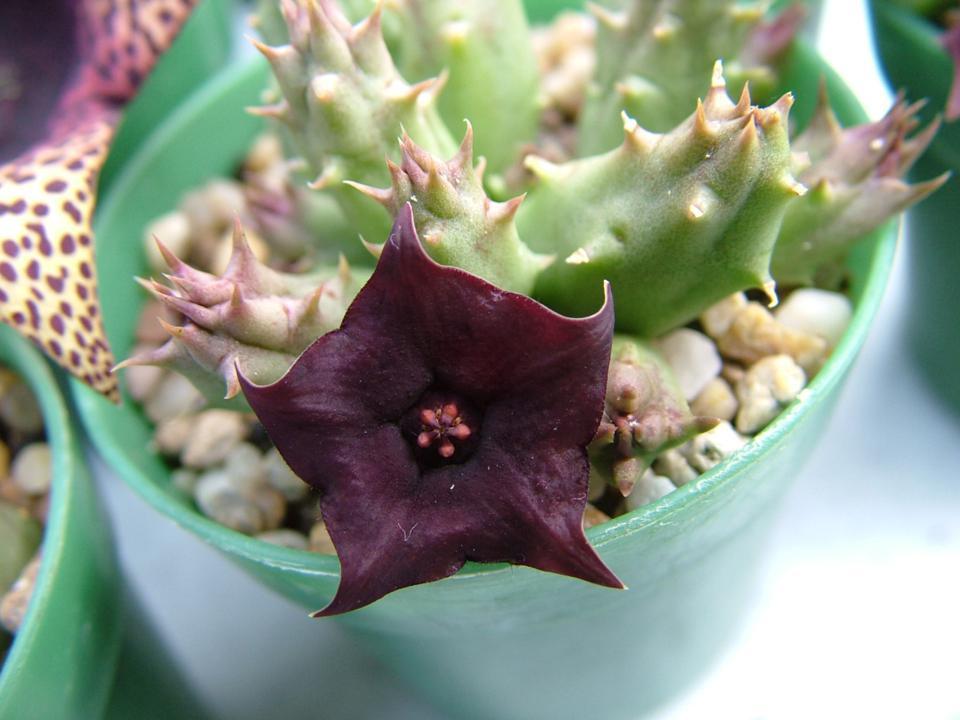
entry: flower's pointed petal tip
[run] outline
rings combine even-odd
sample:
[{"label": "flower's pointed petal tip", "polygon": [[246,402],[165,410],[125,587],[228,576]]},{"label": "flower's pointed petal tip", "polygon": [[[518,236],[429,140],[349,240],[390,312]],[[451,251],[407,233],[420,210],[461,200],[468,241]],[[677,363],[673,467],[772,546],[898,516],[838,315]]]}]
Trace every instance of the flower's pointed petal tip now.
[{"label": "flower's pointed petal tip", "polygon": [[583,580],[590,583],[614,589],[627,589],[627,587],[605,563],[583,535],[582,543],[576,543],[582,547],[573,548],[565,557],[554,559],[550,564],[556,566],[542,568],[547,570]]}]

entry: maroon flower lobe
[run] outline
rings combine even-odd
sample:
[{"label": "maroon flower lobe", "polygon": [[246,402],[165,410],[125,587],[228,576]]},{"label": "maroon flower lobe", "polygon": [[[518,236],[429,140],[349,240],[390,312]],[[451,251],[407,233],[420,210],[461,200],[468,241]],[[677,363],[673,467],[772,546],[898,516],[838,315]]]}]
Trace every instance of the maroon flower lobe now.
[{"label": "maroon flower lobe", "polygon": [[522,564],[612,587],[623,587],[585,539],[581,524],[590,473],[586,450],[600,422],[612,339],[613,309],[609,299],[595,315],[580,319],[564,318],[525,296],[506,292],[462,270],[436,264],[422,250],[409,204],[401,210],[372,277],[348,309],[341,328],[314,341],[280,380],[269,386],[255,386],[240,373],[241,388],[280,452],[297,475],[322,492],[321,511],[341,562],[341,582],[334,600],[317,615],[331,615],[362,607],[399,588],[448,577],[468,560]]}]

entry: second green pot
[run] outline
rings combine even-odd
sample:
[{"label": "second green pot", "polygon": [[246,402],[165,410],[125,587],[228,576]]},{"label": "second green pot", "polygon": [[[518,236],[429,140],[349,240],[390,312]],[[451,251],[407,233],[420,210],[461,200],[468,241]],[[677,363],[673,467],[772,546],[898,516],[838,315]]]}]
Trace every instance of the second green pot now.
[{"label": "second green pot", "polygon": [[[805,393],[744,450],[665,498],[587,532],[603,558],[631,589],[617,592],[522,567],[469,565],[453,578],[397,592],[340,620],[370,652],[389,664],[398,675],[453,716],[487,718],[635,717],[678,693],[698,676],[729,640],[749,607],[759,564],[779,500],[817,440],[876,311],[891,263],[896,236],[892,225],[868,238],[850,260],[856,313],[842,342]],[[181,194],[209,177],[231,172],[261,125],[242,110],[256,101],[267,71],[257,62],[229,71],[180,110],[144,147],[103,202],[97,225],[99,273],[107,333],[120,358],[129,351],[144,298],[131,278],[147,272],[139,243],[146,223],[175,206]],[[75,382],[73,389],[92,440],[118,473],[150,504],[227,555],[268,586],[310,611],[322,607],[331,599],[339,580],[336,558],[282,548],[236,533],[204,517],[171,485],[169,471],[160,458],[143,452],[153,429],[131,400],[117,408]],[[812,53],[800,47],[790,59],[785,81],[797,91],[796,116],[810,116],[820,73],[826,73],[840,116],[848,123],[864,119],[851,96]]]},{"label": "second green pot", "polygon": [[[960,413],[960,369],[957,364],[960,353],[960,324],[956,321],[960,307],[960,242],[956,230],[960,215],[960,120],[941,125],[936,138],[909,175],[913,181],[927,180],[950,170],[954,176],[946,184],[908,213],[910,294],[909,342],[919,365],[937,394]],[[904,89],[909,100],[928,99],[919,116],[924,123],[931,122],[945,107],[953,72],[952,63],[939,41],[940,28],[889,0],[871,0],[870,5],[876,48],[892,90]]]},{"label": "second green pot", "polygon": [[109,525],[101,506],[61,392],[46,360],[26,341],[7,326],[0,326],[0,361],[25,378],[41,406],[47,439],[52,451],[54,476],[43,546],[43,559],[28,610],[0,673],[0,720],[21,720],[25,718],[100,718],[113,683],[122,635],[120,585]]}]

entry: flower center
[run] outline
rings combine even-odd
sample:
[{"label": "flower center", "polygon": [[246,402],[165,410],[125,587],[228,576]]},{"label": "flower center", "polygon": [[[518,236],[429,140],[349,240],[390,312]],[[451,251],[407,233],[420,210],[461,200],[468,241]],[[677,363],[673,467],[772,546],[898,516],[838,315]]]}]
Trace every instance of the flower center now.
[{"label": "flower center", "polygon": [[404,433],[412,441],[418,460],[425,466],[432,467],[463,462],[472,454],[477,442],[480,416],[472,404],[452,393],[439,391],[429,391],[409,410],[402,423]]},{"label": "flower center", "polygon": [[440,456],[446,459],[451,458],[456,452],[455,440],[459,441],[468,439],[473,434],[470,427],[464,420],[456,403],[451,402],[434,408],[424,407],[420,411],[421,430],[417,438],[417,445],[423,449],[434,447]]}]

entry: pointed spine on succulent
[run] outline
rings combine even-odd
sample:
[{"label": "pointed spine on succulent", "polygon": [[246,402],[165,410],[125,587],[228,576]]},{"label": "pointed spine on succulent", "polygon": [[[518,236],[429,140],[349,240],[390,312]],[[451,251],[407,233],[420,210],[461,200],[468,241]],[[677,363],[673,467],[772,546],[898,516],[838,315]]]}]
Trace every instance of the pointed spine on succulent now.
[{"label": "pointed spine on succulent", "polygon": [[684,443],[691,438],[716,426],[718,419],[693,415],[667,362],[651,347],[636,339],[621,336],[615,337],[608,377],[603,418],[590,449],[592,470],[617,488],[624,496],[628,496],[636,483],[660,453]]},{"label": "pointed spine on succulent", "polygon": [[454,3],[447,0],[398,0],[394,10],[400,18],[402,30],[398,35],[398,65],[405,76],[414,79],[429,77],[447,71],[447,82],[438,100],[440,114],[449,128],[457,128],[465,117],[469,117],[476,131],[477,153],[486,158],[488,173],[498,175],[516,161],[520,146],[533,140],[537,131],[539,73],[522,0],[468,0]]},{"label": "pointed spine on succulent", "polygon": [[797,284],[811,283],[819,269],[832,262],[840,260],[858,240],[888,219],[924,198],[945,182],[948,176],[943,175],[924,182],[909,184],[902,179],[932,140],[938,128],[939,119],[913,135],[918,125],[916,114],[923,103],[908,104],[901,96],[881,120],[843,129],[831,109],[825,87],[822,83],[817,109],[808,127],[792,141],[793,150],[804,153],[807,166],[799,172],[798,179],[810,188],[810,192],[788,205],[772,259],[772,273],[778,282]]},{"label": "pointed spine on succulent", "polygon": [[533,156],[526,163],[540,180],[517,214],[519,234],[535,252],[556,254],[558,260],[540,274],[534,294],[555,309],[575,315],[595,306],[603,278],[611,281],[617,301],[617,329],[644,337],[654,337],[690,321],[711,304],[738,290],[759,286],[772,294],[769,260],[786,204],[806,190],[791,174],[792,158],[787,135],[787,115],[793,100],[789,93],[767,108],[753,106],[745,87],[737,104],[728,97],[719,61],[706,97],[687,120],[666,134],[651,133],[624,114],[621,146],[605,154],[553,166]]},{"label": "pointed spine on succulent", "polygon": [[347,183],[385,207],[394,215],[409,201],[412,205],[417,228],[428,254],[439,263],[462,268],[506,290],[526,294],[531,293],[538,274],[553,258],[533,253],[518,236],[514,218],[524,198],[517,196],[505,202],[495,202],[486,195],[482,181],[484,167],[482,159],[475,167],[473,159],[473,130],[468,122],[465,135],[457,153],[446,162],[437,159],[405,134],[401,139],[401,159],[399,164],[388,161],[392,187],[381,189],[355,183]]},{"label": "pointed spine on succulent", "polygon": [[[689,113],[689,99],[702,95],[706,89],[701,78],[706,77],[715,59],[723,57],[731,84],[738,87],[749,80],[755,91],[767,92],[773,88],[775,75],[767,52],[782,51],[783,40],[774,41],[773,25],[763,24],[764,13],[770,2],[738,2],[734,0],[627,0],[621,10],[589,6],[597,21],[597,65],[580,121],[579,151],[582,156],[607,151],[616,145],[619,135],[616,117],[620,111],[625,111],[646,129],[662,132],[678,124]],[[755,34],[768,39],[767,43],[756,41]]]},{"label": "pointed spine on succulent", "polygon": [[356,231],[368,237],[386,237],[393,219],[372,209],[355,193],[341,184],[346,179],[374,185],[390,182],[382,158],[396,156],[396,138],[404,129],[432,152],[446,156],[456,151],[456,142],[442,122],[436,106],[437,96],[444,84],[443,74],[411,85],[399,73],[386,46],[381,29],[382,3],[378,2],[369,16],[352,26],[335,0],[283,0],[282,8],[290,43],[279,46],[254,43],[271,64],[282,98],[279,102],[253,111],[274,119],[288,132],[293,146],[315,174],[314,188],[331,193]]},{"label": "pointed spine on succulent", "polygon": [[233,251],[225,273],[219,277],[194,269],[176,257],[157,239],[157,244],[170,268],[167,278],[170,286],[151,280],[140,280],[141,284],[158,300],[184,318],[182,326],[162,323],[171,336],[164,345],[123,361],[117,368],[135,365],[153,365],[170,368],[186,376],[212,405],[243,406],[236,368],[261,383],[269,383],[282,376],[300,353],[318,337],[338,327],[348,305],[359,290],[364,278],[357,278],[343,259],[336,270],[323,270],[301,275],[278,272],[260,263],[253,254],[238,223],[235,228]]}]

